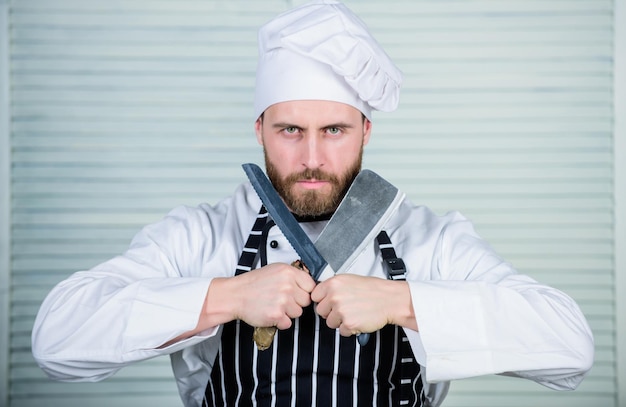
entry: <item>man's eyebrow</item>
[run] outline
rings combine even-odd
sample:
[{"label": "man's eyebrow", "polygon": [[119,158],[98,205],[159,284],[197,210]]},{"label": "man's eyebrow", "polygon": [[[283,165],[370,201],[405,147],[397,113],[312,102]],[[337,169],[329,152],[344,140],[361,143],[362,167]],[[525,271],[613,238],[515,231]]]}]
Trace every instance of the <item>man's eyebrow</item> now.
[{"label": "man's eyebrow", "polygon": [[301,128],[300,126],[286,122],[276,122],[278,123],[273,123],[271,127],[274,128],[278,128],[278,129],[294,127],[297,128]]},{"label": "man's eyebrow", "polygon": [[[331,123],[320,127],[320,129],[337,128],[351,128],[355,127],[354,125],[346,122],[337,122]],[[271,125],[272,128],[280,129],[293,127],[295,128],[302,129],[303,127],[298,125],[287,122],[276,122]]]},{"label": "man's eyebrow", "polygon": [[343,122],[336,122],[338,123],[334,123],[326,125],[322,127],[323,129],[332,128],[353,128],[354,126],[354,125],[349,123]]}]

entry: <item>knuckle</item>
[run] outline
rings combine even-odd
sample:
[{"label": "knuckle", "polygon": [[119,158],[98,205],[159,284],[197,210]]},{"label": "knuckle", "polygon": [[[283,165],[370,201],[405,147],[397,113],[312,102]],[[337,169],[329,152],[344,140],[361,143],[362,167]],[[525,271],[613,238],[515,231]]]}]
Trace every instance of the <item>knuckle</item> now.
[{"label": "knuckle", "polygon": [[299,307],[296,307],[290,316],[293,318],[297,318],[303,315],[303,309]]},{"label": "knuckle", "polygon": [[284,313],[280,310],[277,308],[275,308],[266,313],[266,317],[271,321],[278,321],[283,318]]}]

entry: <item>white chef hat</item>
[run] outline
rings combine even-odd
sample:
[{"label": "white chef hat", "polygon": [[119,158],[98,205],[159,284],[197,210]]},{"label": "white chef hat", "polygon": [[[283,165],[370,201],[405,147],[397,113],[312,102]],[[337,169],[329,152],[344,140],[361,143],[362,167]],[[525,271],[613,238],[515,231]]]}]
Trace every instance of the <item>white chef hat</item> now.
[{"label": "white chef hat", "polygon": [[312,1],[281,14],[260,28],[258,37],[259,47],[259,59],[257,68],[254,111],[256,119],[270,106],[276,103],[294,100],[329,100],[345,103],[358,109],[370,120],[372,110],[391,111],[397,109],[402,74],[369,32],[365,24],[343,4],[332,0]]}]

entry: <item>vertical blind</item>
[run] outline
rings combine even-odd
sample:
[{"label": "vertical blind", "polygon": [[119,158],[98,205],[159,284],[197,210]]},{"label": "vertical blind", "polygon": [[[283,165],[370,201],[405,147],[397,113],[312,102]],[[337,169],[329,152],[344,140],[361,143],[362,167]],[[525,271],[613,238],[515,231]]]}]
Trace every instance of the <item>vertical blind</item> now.
[{"label": "vertical blind", "polygon": [[[276,14],[304,1],[252,0],[145,0],[100,2],[76,0],[13,0],[10,4],[10,36],[12,196],[10,406],[171,406],[180,404],[166,356],[137,364],[100,383],[51,383],[37,367],[30,353],[30,334],[38,306],[52,286],[75,271],[87,269],[123,251],[140,227],[161,218],[171,208],[180,204],[214,203],[231,193],[245,177],[240,168],[242,162],[263,162],[253,131],[252,103],[258,27]],[[360,15],[405,75],[399,111],[375,114],[373,136],[365,154],[365,164],[402,188],[413,202],[429,206],[440,213],[458,209],[474,221],[479,232],[520,271],[567,292],[578,301],[589,320],[596,338],[596,363],[578,391],[565,393],[551,391],[531,382],[495,376],[454,382],[445,406],[616,406],[613,243],[612,104],[612,0],[410,0],[374,1],[352,0],[345,3]]]}]

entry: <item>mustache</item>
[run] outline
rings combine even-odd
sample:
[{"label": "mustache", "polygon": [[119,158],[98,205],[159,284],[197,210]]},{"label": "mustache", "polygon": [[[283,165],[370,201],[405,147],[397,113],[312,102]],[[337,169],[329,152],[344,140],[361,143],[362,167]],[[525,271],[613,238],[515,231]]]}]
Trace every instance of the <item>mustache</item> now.
[{"label": "mustache", "polygon": [[306,169],[298,173],[291,174],[286,177],[285,181],[289,183],[294,183],[300,180],[310,180],[314,179],[320,181],[327,181],[333,183],[339,183],[339,178],[331,174],[325,172],[319,169]]}]

